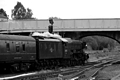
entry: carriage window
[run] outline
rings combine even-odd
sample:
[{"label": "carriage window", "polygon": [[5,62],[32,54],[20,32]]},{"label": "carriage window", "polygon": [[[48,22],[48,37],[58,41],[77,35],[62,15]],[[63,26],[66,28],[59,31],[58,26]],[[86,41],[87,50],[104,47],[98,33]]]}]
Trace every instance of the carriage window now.
[{"label": "carriage window", "polygon": [[19,52],[20,51],[19,48],[21,46],[17,45],[16,46],[16,52]]},{"label": "carriage window", "polygon": [[10,51],[10,45],[11,44],[7,43],[6,44],[7,51]]},{"label": "carriage window", "polygon": [[25,50],[25,44],[22,44],[22,48],[24,52]]}]

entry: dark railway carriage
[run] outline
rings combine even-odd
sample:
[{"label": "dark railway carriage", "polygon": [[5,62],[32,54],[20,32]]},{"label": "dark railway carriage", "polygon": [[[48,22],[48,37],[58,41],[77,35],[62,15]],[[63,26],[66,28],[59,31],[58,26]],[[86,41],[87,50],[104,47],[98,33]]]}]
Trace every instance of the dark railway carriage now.
[{"label": "dark railway carriage", "polygon": [[62,58],[63,56],[63,49],[62,42],[60,40],[56,39],[39,39],[39,59],[53,59]]},{"label": "dark railway carriage", "polygon": [[61,59],[62,61],[64,54],[64,50],[63,52],[64,48],[62,41],[61,41],[57,39],[52,39],[48,38],[50,39],[45,38],[43,39],[38,39],[37,44],[36,42],[37,46],[36,45],[37,49],[37,54],[36,52],[37,57],[36,55],[37,60],[42,68],[42,66],[45,66],[50,67],[54,67],[60,65]]},{"label": "dark railway carriage", "polygon": [[[19,70],[24,68],[25,67],[29,67],[29,66],[31,62],[35,61],[36,55],[36,46],[35,39],[31,37],[25,36],[8,35],[4,35],[0,34],[0,65],[5,68],[8,67],[11,69],[14,69]],[[20,68],[21,67],[23,68]]]}]

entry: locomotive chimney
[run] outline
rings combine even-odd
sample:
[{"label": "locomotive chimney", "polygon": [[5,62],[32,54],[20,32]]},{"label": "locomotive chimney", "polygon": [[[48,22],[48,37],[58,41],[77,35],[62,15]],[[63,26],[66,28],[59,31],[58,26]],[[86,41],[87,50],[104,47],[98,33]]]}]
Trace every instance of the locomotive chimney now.
[{"label": "locomotive chimney", "polygon": [[48,32],[52,34],[53,32],[53,25],[54,23],[53,18],[49,18],[49,21],[50,25],[48,27]]}]

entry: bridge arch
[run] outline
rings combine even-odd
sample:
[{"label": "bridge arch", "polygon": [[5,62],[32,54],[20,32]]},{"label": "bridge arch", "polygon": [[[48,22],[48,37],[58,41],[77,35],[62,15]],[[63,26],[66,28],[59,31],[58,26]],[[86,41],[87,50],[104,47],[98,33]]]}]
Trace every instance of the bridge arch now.
[{"label": "bridge arch", "polygon": [[84,37],[91,36],[102,36],[110,38],[118,42],[119,44],[120,42],[120,32],[114,31],[83,31],[81,32],[62,32],[62,35],[65,35],[62,37],[69,37],[75,39],[80,39]]},{"label": "bridge arch", "polygon": [[116,41],[120,44],[120,41],[114,37],[110,36],[111,35],[99,34],[90,34],[86,35],[83,35],[78,37],[77,39],[81,39],[85,37],[92,36],[100,36],[107,37]]},{"label": "bridge arch", "polygon": [[[120,44],[120,41],[113,37],[108,35],[103,35],[103,34],[89,34],[89,35],[84,35],[79,37],[79,40],[81,40],[82,39],[82,41],[84,41],[87,42],[87,44],[89,44],[89,49],[91,47],[91,49],[93,49],[93,50],[104,50],[105,49],[111,50],[115,48],[116,44]],[[85,37],[89,37],[89,38],[83,39],[83,38],[85,38]],[[95,37],[91,37],[91,36],[95,36]],[[100,37],[98,37],[99,35]],[[94,47],[95,45],[96,47]],[[109,39],[109,38],[111,38]],[[90,36],[90,37],[89,37]],[[97,36],[97,37],[96,37]],[[103,38],[102,38],[103,37]]]}]

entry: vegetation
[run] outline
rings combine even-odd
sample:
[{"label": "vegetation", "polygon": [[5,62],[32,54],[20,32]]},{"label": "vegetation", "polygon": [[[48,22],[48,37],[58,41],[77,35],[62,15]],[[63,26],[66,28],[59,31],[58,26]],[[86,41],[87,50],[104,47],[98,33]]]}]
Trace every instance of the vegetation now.
[{"label": "vegetation", "polygon": [[2,8],[0,10],[0,15],[4,16],[4,17],[8,18],[8,15],[7,15],[5,10]]},{"label": "vegetation", "polygon": [[92,50],[103,50],[104,48],[108,48],[110,50],[114,48],[116,43],[116,41],[107,37],[99,36],[90,36],[83,38],[82,41],[85,41],[89,47],[91,47]]},{"label": "vegetation", "polygon": [[33,15],[32,10],[28,8],[26,10],[25,8],[22,4],[21,2],[17,2],[17,6],[16,4],[13,10],[12,8],[12,11],[11,18],[15,20],[22,19],[35,19],[31,16]]},{"label": "vegetation", "polygon": [[49,17],[49,19],[52,19],[57,20],[62,18],[54,17]]}]

